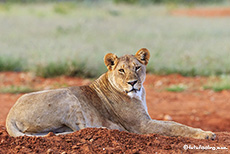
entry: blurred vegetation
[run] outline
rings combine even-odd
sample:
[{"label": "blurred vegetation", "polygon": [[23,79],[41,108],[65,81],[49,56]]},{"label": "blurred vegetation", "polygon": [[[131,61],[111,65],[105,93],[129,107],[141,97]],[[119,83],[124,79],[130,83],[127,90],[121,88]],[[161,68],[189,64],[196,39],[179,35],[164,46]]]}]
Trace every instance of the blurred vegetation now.
[{"label": "blurred vegetation", "polygon": [[[229,26],[230,22],[229,17],[213,18],[209,18],[178,16],[173,16],[170,14],[171,8],[167,5],[145,5],[147,6],[122,4],[116,5],[112,0],[108,3],[95,5],[89,5],[85,3],[67,2],[34,4],[2,3],[0,5],[0,71],[31,71],[40,76],[47,77],[52,77],[62,75],[89,77],[97,77],[106,71],[103,59],[105,54],[111,52],[121,56],[125,54],[134,54],[140,48],[145,47],[149,49],[151,53],[151,58],[146,70],[151,73],[164,74],[178,73],[187,76],[193,76],[200,75],[205,76],[226,74],[230,74],[230,30]],[[218,7],[225,7],[224,4]]]},{"label": "blurred vegetation", "polygon": [[151,3],[173,3],[177,4],[181,3],[183,4],[202,3],[220,3],[225,1],[227,0],[112,0],[116,3],[124,3],[133,4],[138,3],[142,4]]},{"label": "blurred vegetation", "polygon": [[22,70],[26,71],[23,69],[23,64],[22,60],[12,57],[0,57],[0,71],[24,71]]},{"label": "blurred vegetation", "polygon": [[66,3],[60,2],[56,4],[55,3],[53,10],[54,8],[54,12],[61,14],[66,14],[70,12],[72,10],[76,9],[76,3]]},{"label": "blurred vegetation", "polygon": [[44,64],[36,65],[35,68],[34,72],[39,76],[45,77],[45,78],[49,77],[53,77],[62,75],[73,76],[85,77],[90,78],[97,76],[98,75],[94,72],[87,72],[90,71],[86,69],[86,65],[85,63],[81,63],[81,64],[76,61],[67,61],[65,62],[51,62],[45,65]]},{"label": "blurred vegetation", "polygon": [[209,79],[211,80],[205,85],[204,86],[203,88],[206,89],[210,89],[216,92],[219,92],[225,90],[230,90],[230,76],[224,75],[222,75],[218,78],[214,77]]},{"label": "blurred vegetation", "polygon": [[33,3],[56,2],[84,2],[89,3],[106,2],[111,1],[115,3],[120,3],[135,4],[139,3],[140,4],[145,4],[154,3],[152,4],[161,3],[182,3],[186,4],[197,3],[220,3],[229,0],[0,0],[0,2],[17,3]]},{"label": "blurred vegetation", "polygon": [[187,90],[188,87],[186,85],[182,84],[177,84],[179,85],[172,85],[166,88],[167,91],[174,92],[182,92],[186,90]]},{"label": "blurred vegetation", "polygon": [[5,86],[4,88],[4,86],[0,88],[0,93],[9,93],[16,94],[23,93],[27,93],[36,91],[36,90],[30,87],[26,86],[16,86],[12,85],[10,86]]}]

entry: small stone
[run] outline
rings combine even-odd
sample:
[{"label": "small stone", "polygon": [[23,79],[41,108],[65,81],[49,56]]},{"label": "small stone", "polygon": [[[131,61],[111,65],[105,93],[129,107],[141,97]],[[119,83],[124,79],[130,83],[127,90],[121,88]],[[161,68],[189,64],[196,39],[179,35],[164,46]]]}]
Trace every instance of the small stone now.
[{"label": "small stone", "polygon": [[161,86],[162,84],[163,86],[163,82],[161,81],[157,81],[155,85],[157,87]]},{"label": "small stone", "polygon": [[150,142],[148,142],[147,145],[150,146],[153,144]]},{"label": "small stone", "polygon": [[171,121],[172,119],[173,118],[169,115],[165,115],[163,119],[163,120],[167,121]]},{"label": "small stone", "polygon": [[134,154],[139,154],[139,150],[135,149],[133,149],[132,152]]},{"label": "small stone", "polygon": [[53,152],[53,150],[52,149],[48,149],[46,153],[48,154],[52,154]]},{"label": "small stone", "polygon": [[86,143],[86,141],[83,137],[80,141],[82,143]]},{"label": "small stone", "polygon": [[79,149],[79,146],[75,145],[71,147],[73,148],[71,149]]},{"label": "small stone", "polygon": [[95,140],[93,139],[88,140],[91,142],[92,142]]},{"label": "small stone", "polygon": [[1,143],[4,143],[6,141],[3,139],[2,138]]},{"label": "small stone", "polygon": [[20,147],[19,145],[14,148],[18,150],[21,149],[21,145]]},{"label": "small stone", "polygon": [[82,145],[82,143],[78,143],[75,145],[80,146]]},{"label": "small stone", "polygon": [[67,144],[68,143],[73,141],[70,139],[66,139]]},{"label": "small stone", "polygon": [[46,136],[47,137],[57,136],[52,132],[49,132]]}]

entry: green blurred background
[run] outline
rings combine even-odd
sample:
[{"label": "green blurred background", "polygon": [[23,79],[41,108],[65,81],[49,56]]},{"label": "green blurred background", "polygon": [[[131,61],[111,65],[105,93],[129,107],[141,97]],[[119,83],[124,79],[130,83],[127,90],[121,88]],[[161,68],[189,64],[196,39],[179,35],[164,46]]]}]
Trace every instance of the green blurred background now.
[{"label": "green blurred background", "polygon": [[64,75],[88,77],[97,77],[107,70],[103,62],[103,58],[106,53],[111,52],[121,56],[124,54],[135,54],[137,50],[143,47],[148,48],[151,53],[151,57],[147,72],[161,74],[179,73],[188,76],[195,76],[199,75],[204,76],[230,74],[230,16],[214,17],[190,16],[176,16],[171,14],[172,11],[180,9],[189,9],[200,8],[204,9],[223,8],[230,8],[230,0],[106,0],[80,0],[76,1],[32,0],[0,0],[0,71],[28,71],[33,72],[37,75],[45,77],[51,77],[60,75]]}]

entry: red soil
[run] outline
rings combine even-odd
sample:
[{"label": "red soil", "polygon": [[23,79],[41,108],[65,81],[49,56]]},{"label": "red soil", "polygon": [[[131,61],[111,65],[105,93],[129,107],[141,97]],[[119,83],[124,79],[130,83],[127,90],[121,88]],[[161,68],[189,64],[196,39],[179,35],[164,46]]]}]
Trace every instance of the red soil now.
[{"label": "red soil", "polygon": [[[202,88],[208,79],[203,77],[183,77],[179,75],[160,76],[154,75],[147,75],[146,81],[144,85],[147,93],[147,103],[150,115],[153,119],[164,120],[172,119],[174,121],[194,127],[198,127],[207,130],[216,132],[217,136],[216,140],[198,140],[189,138],[177,137],[166,137],[155,134],[145,135],[141,135],[124,132],[120,132],[116,130],[112,130],[92,128],[84,129],[68,135],[56,136],[50,133],[48,137],[20,137],[14,138],[9,136],[6,131],[4,125],[7,114],[11,107],[22,94],[0,94],[0,153],[86,153],[156,153],[154,152],[163,153],[229,153],[230,143],[230,114],[228,114],[230,107],[230,91],[214,92],[210,90],[205,90]],[[28,73],[0,72],[0,88],[11,85],[28,86],[38,89],[44,89],[57,88],[65,86],[77,86],[90,83],[92,81],[78,78],[62,77],[47,79],[36,77]],[[173,84],[183,84],[188,86],[187,90],[179,93],[166,91],[165,88]],[[185,144],[190,146],[200,148],[198,146],[209,147],[208,150],[195,149],[184,150],[183,147]],[[215,150],[210,148],[224,147],[229,149]]]},{"label": "red soil", "polygon": [[208,8],[210,9],[206,8],[192,8],[190,9],[180,9],[172,11],[171,14],[176,15],[195,16],[212,17],[230,16],[230,8]]}]

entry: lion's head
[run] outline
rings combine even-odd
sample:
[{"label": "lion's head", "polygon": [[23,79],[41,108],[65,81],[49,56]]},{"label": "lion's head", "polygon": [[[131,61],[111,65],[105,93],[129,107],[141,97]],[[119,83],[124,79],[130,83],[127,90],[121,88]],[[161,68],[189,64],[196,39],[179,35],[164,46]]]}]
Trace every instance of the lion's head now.
[{"label": "lion's head", "polygon": [[146,73],[146,66],[148,63],[150,57],[150,53],[149,52],[146,48],[142,48],[134,55],[125,55],[119,58],[115,55],[111,53],[107,54],[104,58],[105,65],[106,65],[108,69],[108,73],[107,71],[109,81],[117,90],[122,92],[132,97],[133,96],[142,90],[144,79],[145,81]]}]

